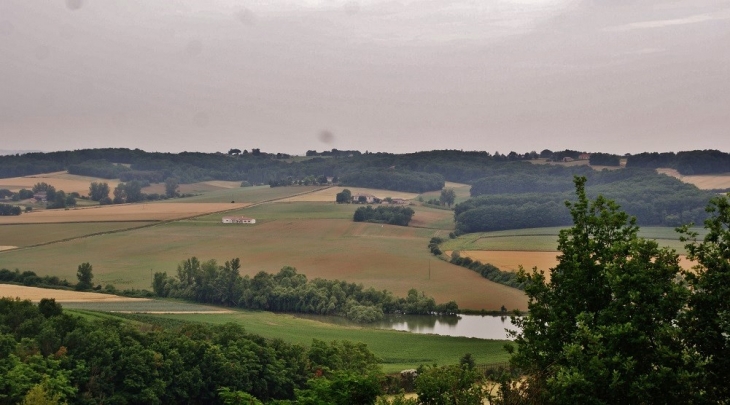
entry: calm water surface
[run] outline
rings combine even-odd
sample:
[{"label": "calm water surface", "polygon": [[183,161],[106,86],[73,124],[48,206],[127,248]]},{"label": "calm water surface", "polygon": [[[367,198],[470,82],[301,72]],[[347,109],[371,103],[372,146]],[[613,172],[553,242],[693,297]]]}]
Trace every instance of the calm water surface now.
[{"label": "calm water surface", "polygon": [[[404,315],[388,315],[384,320],[367,326],[384,329],[390,329],[415,333],[477,338],[505,340],[510,339],[507,335],[505,329],[515,330],[516,328],[512,325],[510,316],[492,316],[470,315],[446,316]],[[308,315],[296,315],[303,318],[311,319],[323,322],[356,326],[364,326],[339,317]]]}]

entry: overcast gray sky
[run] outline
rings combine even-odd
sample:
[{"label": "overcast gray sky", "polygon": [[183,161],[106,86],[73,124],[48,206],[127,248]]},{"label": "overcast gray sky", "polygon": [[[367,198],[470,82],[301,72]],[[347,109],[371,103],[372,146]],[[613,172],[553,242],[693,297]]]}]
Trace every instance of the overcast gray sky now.
[{"label": "overcast gray sky", "polygon": [[624,153],[702,149],[730,150],[730,1],[688,0],[250,0],[0,0],[0,149],[60,150],[105,147],[126,147],[157,151],[226,151],[232,147],[301,154],[310,149],[349,149],[396,152],[438,149],[486,150],[492,152],[571,149]]}]

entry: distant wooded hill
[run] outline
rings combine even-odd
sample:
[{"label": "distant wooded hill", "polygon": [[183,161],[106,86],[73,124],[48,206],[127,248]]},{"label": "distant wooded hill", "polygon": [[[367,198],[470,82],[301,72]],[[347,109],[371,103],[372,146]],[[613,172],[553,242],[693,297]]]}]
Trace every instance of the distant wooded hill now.
[{"label": "distant wooded hill", "polygon": [[[714,150],[667,153],[645,153],[628,156],[625,169],[597,171],[586,165],[534,164],[527,162],[541,157],[555,161],[566,159],[586,159],[587,154],[570,150],[555,152],[547,150],[522,154],[512,152],[507,155],[470,151],[444,150],[403,154],[373,153],[353,151],[307,152],[308,158],[294,158],[286,154],[232,149],[227,153],[162,153],[128,149],[110,148],[0,156],[0,178],[67,170],[71,173],[104,178],[119,178],[123,181],[139,180],[154,183],[173,177],[183,184],[211,180],[245,181],[249,184],[291,184],[303,178],[334,178],[342,185],[423,193],[444,188],[445,181],[471,184],[471,197],[479,197],[456,206],[457,231],[463,232],[543,226],[567,225],[571,221],[563,202],[570,197],[574,176],[586,176],[589,194],[601,193],[616,201],[629,213],[636,216],[641,225],[673,226],[689,222],[700,223],[705,217],[704,207],[711,195],[681,181],[656,173],[653,169],[659,167],[675,168],[682,174],[701,174],[730,172],[730,154]],[[615,155],[597,154],[615,160]]]}]

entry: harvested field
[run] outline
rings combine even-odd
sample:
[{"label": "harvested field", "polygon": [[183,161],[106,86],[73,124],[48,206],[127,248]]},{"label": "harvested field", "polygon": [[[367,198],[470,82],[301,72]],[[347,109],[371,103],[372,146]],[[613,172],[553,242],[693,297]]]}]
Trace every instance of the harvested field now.
[{"label": "harvested field", "polygon": [[387,197],[396,198],[400,198],[408,200],[416,198],[417,194],[412,193],[375,189],[352,187],[341,187],[332,187],[311,193],[293,197],[282,200],[281,202],[334,202],[337,194],[346,188],[350,190],[352,195],[361,194],[371,194],[378,198],[383,199]]},{"label": "harvested field", "polygon": [[154,203],[111,205],[59,210],[49,210],[27,213],[17,216],[8,216],[0,217],[0,224],[61,223],[86,222],[104,222],[117,221],[121,222],[138,221],[151,221],[170,220],[232,209],[242,208],[248,205],[241,203],[236,204],[226,203],[165,203]]},{"label": "harvested field", "polygon": [[692,184],[699,188],[704,190],[723,189],[730,189],[730,173],[713,175],[688,175],[690,176],[681,175],[677,170],[668,168],[660,168],[656,170],[659,173],[668,175],[676,178],[686,183]]},{"label": "harvested field", "polygon": [[119,184],[119,179],[113,180],[68,174],[66,171],[58,172],[20,177],[0,179],[0,189],[5,188],[15,192],[21,189],[31,189],[36,183],[43,182],[50,184],[58,190],[62,190],[67,193],[76,192],[82,195],[88,195],[91,182],[106,182],[112,191]]},{"label": "harvested field", "polygon": [[454,218],[453,211],[449,210],[420,206],[418,207],[410,207],[414,209],[415,213],[409,225],[409,226],[426,228],[439,229],[449,231],[454,230]]},{"label": "harvested field", "polygon": [[[455,300],[462,308],[495,310],[504,305],[510,309],[526,309],[526,298],[521,291],[491,282],[468,270],[433,258],[426,247],[435,230],[364,223],[354,223],[348,219],[290,219],[278,211],[271,215],[280,219],[265,219],[252,226],[239,226],[196,220],[169,223],[126,232],[114,233],[32,248],[25,251],[6,251],[0,257],[1,267],[35,271],[40,275],[55,275],[62,278],[74,279],[78,263],[89,262],[94,266],[95,282],[103,285],[110,283],[119,288],[149,288],[152,272],[165,271],[172,275],[181,261],[193,256],[203,260],[216,259],[220,262],[237,257],[241,259],[241,273],[252,276],[260,271],[277,272],[284,266],[291,264],[310,279],[316,278],[339,279],[388,290],[403,297],[411,287],[433,296],[440,302]],[[290,207],[297,204],[269,204],[255,208],[263,214],[266,208]],[[337,209],[337,205],[322,204]],[[331,215],[343,215],[338,210]]]},{"label": "harvested field", "polygon": [[52,298],[61,303],[76,302],[91,302],[95,303],[112,302],[147,302],[152,300],[144,298],[130,298],[107,294],[50,289],[4,284],[0,284],[0,297],[6,297],[26,299],[37,302],[44,298]]}]

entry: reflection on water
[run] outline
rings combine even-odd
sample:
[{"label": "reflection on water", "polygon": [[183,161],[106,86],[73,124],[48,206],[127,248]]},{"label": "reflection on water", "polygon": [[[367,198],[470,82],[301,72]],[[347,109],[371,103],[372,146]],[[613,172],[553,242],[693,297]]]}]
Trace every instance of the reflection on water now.
[{"label": "reflection on water", "polygon": [[[512,325],[510,316],[493,316],[471,315],[445,316],[405,315],[387,315],[384,320],[365,326],[384,329],[390,329],[415,333],[478,338],[504,340],[509,339],[505,329],[513,330],[517,329]],[[352,322],[340,317],[309,315],[296,315],[300,317],[334,324],[363,327],[363,325]]]},{"label": "reflection on water", "polygon": [[418,333],[470,337],[485,339],[508,339],[505,329],[515,330],[515,328],[511,323],[511,317],[502,316],[461,315],[440,317],[434,316],[394,315],[377,324],[377,327]]}]

